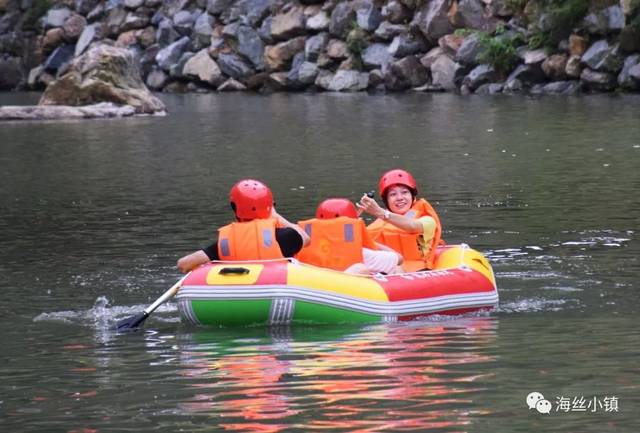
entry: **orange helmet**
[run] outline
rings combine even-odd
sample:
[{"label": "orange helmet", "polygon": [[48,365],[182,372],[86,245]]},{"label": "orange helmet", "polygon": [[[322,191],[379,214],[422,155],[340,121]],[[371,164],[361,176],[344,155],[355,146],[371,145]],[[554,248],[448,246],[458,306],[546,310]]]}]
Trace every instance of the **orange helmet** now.
[{"label": "orange helmet", "polygon": [[354,205],[350,200],[343,198],[331,198],[325,200],[319,204],[316,213],[316,218],[321,219],[330,219],[344,216],[354,218],[358,217],[357,211]]},{"label": "orange helmet", "polygon": [[245,220],[262,219],[270,218],[273,206],[273,196],[271,190],[263,183],[259,181],[251,179],[245,179],[238,182],[231,188],[229,196],[231,205],[235,213],[237,218]]},{"label": "orange helmet", "polygon": [[417,195],[417,185],[415,180],[413,176],[408,172],[404,170],[400,169],[395,169],[387,172],[383,174],[379,181],[379,193],[381,197],[384,197],[388,188],[393,185],[398,184],[403,185],[409,188],[412,192],[414,196]]}]

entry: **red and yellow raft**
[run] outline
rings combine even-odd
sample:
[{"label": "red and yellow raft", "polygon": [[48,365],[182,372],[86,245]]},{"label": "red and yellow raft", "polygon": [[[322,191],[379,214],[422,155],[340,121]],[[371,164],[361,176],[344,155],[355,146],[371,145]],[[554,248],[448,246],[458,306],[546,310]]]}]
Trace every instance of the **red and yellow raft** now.
[{"label": "red and yellow raft", "polygon": [[392,275],[359,276],[304,264],[292,259],[238,262],[211,262],[196,269],[185,279],[176,296],[179,311],[183,320],[192,324],[229,326],[259,324],[274,325],[296,323],[390,322],[408,320],[433,314],[454,315],[494,308],[498,302],[498,294],[494,275],[490,264],[482,254],[466,245],[439,246],[434,270]]}]

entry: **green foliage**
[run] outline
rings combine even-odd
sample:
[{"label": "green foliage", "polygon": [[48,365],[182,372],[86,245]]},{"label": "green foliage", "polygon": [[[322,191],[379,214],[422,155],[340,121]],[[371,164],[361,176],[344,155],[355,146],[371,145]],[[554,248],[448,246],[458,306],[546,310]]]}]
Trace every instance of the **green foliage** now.
[{"label": "green foliage", "polygon": [[465,37],[475,32],[474,30],[465,28],[459,28],[454,31],[454,36],[459,37]]},{"label": "green foliage", "polygon": [[527,4],[527,0],[505,0],[505,6],[507,6],[509,10],[510,10],[516,13],[521,13],[524,9]]},{"label": "green foliage", "polygon": [[354,24],[346,37],[346,42],[348,50],[354,55],[359,57],[364,50],[368,45],[368,40],[367,33],[355,23]]},{"label": "green foliage", "polygon": [[519,60],[516,49],[522,42],[520,35],[511,36],[503,34],[504,30],[499,27],[493,35],[483,32],[478,32],[480,44],[482,48],[482,52],[478,56],[476,60],[481,63],[491,65],[499,74],[505,74],[513,69]]},{"label": "green foliage", "polygon": [[25,13],[23,23],[23,30],[35,30],[38,24],[38,20],[45,15],[52,5],[50,4],[49,0],[34,0],[33,5]]},{"label": "green foliage", "polygon": [[546,17],[548,21],[546,27],[550,28],[547,31],[537,28],[533,33],[529,40],[529,47],[533,49],[545,46],[552,47],[570,34],[572,30],[585,16],[589,10],[589,2],[585,0],[540,0],[541,15]]}]

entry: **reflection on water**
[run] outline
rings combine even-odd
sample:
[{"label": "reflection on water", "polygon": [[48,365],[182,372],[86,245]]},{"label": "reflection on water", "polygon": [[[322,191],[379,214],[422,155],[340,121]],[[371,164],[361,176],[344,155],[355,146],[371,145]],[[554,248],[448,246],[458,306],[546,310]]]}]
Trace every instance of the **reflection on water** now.
[{"label": "reflection on water", "polygon": [[[349,327],[306,330],[314,336],[309,341],[289,335],[277,335],[278,332],[291,333],[292,329],[272,330],[275,334],[271,342],[245,340],[231,343],[226,347],[220,343],[218,333],[196,332],[182,343],[180,360],[184,367],[179,374],[186,376],[195,390],[193,398],[179,405],[178,411],[214,417],[226,430],[278,432],[296,424],[312,430],[347,431],[381,431],[449,429],[470,425],[473,417],[492,412],[475,398],[484,387],[478,383],[490,380],[494,358],[488,350],[496,338],[496,321],[490,318],[474,318],[451,322],[418,322],[414,324],[393,326],[379,325],[349,333]],[[317,340],[320,335],[328,340]]]}]

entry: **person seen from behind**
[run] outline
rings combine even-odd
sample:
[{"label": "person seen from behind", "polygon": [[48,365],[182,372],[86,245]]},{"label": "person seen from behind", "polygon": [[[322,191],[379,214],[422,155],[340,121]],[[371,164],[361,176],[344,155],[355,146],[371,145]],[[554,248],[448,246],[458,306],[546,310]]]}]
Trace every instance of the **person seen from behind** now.
[{"label": "person seen from behind", "polygon": [[214,260],[231,261],[275,259],[295,256],[309,241],[309,237],[301,228],[285,219],[275,210],[272,193],[268,186],[258,180],[246,179],[238,182],[232,187],[229,194],[230,204],[235,215],[236,221],[218,229],[218,239],[207,247],[180,258],[177,263],[177,267],[185,273],[204,263]]},{"label": "person seen from behind", "polygon": [[302,262],[349,273],[358,274],[384,273],[389,274],[403,272],[399,265],[402,261],[402,256],[385,246],[376,244],[371,238],[363,221],[358,218],[358,213],[355,206],[350,200],[343,198],[332,198],[322,201],[317,209],[315,218],[299,222],[298,225],[303,228],[310,238],[310,244],[302,249],[297,257]]}]

